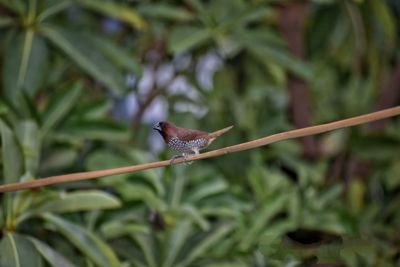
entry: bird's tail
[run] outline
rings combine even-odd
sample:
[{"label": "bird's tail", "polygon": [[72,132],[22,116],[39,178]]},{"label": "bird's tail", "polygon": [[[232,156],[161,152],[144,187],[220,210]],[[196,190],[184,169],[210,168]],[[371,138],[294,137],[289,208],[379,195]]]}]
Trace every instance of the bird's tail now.
[{"label": "bird's tail", "polygon": [[211,142],[228,131],[232,128],[233,128],[233,126],[229,126],[229,127],[224,128],[214,132],[208,134],[208,135],[210,142]]}]

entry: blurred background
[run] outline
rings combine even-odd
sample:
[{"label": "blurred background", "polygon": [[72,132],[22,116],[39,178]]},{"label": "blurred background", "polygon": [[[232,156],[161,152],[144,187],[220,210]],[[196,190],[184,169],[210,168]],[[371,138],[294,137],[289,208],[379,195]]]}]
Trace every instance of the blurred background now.
[{"label": "blurred background", "polygon": [[[400,0],[312,0],[306,1],[242,0],[186,1],[116,0],[0,0],[0,130],[1,136],[0,183],[10,183],[54,175],[132,165],[171,158],[175,152],[166,149],[161,137],[151,129],[152,124],[161,120],[169,120],[180,126],[210,131],[233,125],[234,129],[213,143],[210,149],[236,144],[279,132],[333,121],[398,105],[400,101]],[[271,144],[265,147],[181,165],[0,195],[0,267],[73,266],[227,267],[306,266],[400,266],[400,119],[391,119],[314,136]]]}]

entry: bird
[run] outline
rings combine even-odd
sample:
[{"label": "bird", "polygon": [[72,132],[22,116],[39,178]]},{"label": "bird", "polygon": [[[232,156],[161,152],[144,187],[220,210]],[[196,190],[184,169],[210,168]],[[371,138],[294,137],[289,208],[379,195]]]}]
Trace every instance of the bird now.
[{"label": "bird", "polygon": [[187,156],[192,152],[196,155],[200,153],[200,150],[207,148],[214,140],[234,127],[232,126],[227,127],[214,132],[208,133],[208,132],[191,129],[183,128],[177,126],[170,122],[166,121],[161,121],[153,124],[153,129],[157,131],[161,135],[168,147],[169,147],[183,154],[174,156],[171,160],[171,165],[175,159],[180,157],[184,157],[186,163]]}]

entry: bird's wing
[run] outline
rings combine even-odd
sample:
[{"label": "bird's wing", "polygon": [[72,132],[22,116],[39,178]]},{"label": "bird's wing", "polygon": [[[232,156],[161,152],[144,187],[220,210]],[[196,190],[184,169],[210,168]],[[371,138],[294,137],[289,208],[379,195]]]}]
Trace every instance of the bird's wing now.
[{"label": "bird's wing", "polygon": [[194,140],[207,137],[208,133],[206,132],[196,130],[188,129],[180,129],[177,134],[177,137],[182,141],[187,141]]}]

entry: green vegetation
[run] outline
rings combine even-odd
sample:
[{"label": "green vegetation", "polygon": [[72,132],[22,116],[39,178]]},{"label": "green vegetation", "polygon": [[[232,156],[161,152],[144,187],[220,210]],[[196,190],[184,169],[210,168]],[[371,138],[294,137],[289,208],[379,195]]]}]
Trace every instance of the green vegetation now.
[{"label": "green vegetation", "polygon": [[[0,0],[0,183],[10,183],[54,175],[132,165],[171,157],[173,152],[159,148],[160,137],[151,131],[151,124],[157,120],[167,119],[181,126],[212,131],[234,124],[235,128],[212,144],[212,149],[295,128],[332,121],[396,105],[400,103],[400,5],[398,0],[318,0],[300,1],[248,0],[122,1],[112,0]],[[231,267],[257,266],[400,266],[400,120],[395,119],[280,143],[253,150],[171,167],[4,194],[0,195],[0,267],[72,266]]]}]

